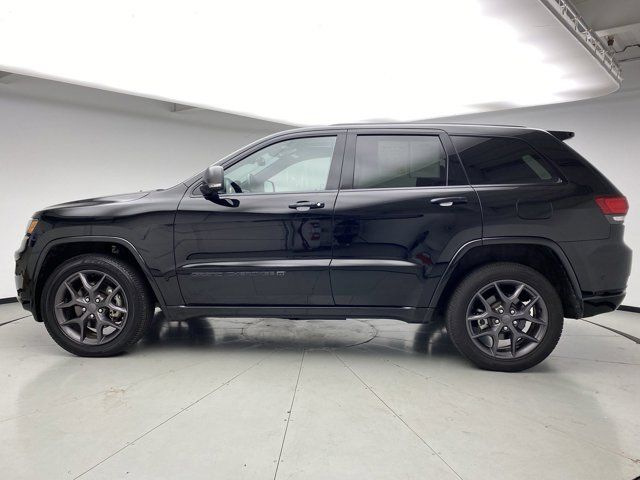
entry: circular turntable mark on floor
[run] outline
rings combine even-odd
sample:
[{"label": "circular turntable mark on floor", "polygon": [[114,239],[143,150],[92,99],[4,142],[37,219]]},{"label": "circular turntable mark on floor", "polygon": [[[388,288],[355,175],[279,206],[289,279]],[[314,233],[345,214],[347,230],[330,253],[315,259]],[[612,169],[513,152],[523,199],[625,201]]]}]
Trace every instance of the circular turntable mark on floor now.
[{"label": "circular turntable mark on floor", "polygon": [[322,348],[338,348],[352,346],[368,342],[375,337],[377,333],[374,327],[365,322],[357,320],[300,320],[264,319],[260,321],[246,326],[242,334],[245,339],[253,342],[285,347]]}]

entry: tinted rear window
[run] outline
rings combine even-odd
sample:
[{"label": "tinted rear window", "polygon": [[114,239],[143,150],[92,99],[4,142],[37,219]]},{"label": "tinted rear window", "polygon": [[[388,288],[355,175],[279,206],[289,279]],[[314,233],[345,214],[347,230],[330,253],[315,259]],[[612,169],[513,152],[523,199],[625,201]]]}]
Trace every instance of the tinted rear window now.
[{"label": "tinted rear window", "polygon": [[452,136],[452,140],[459,154],[471,184],[479,185],[488,184],[501,184],[546,183],[558,181],[557,176],[547,161],[525,142],[515,138]]}]

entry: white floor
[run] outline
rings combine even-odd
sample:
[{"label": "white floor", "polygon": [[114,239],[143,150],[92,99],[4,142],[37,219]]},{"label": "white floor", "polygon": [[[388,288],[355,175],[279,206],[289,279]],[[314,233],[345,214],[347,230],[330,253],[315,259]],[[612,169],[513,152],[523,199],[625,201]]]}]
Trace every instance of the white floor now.
[{"label": "white floor", "polygon": [[[160,323],[130,354],[108,359],[78,359],[60,349],[30,316],[5,324],[26,314],[16,304],[0,305],[0,446],[0,477],[10,479],[121,479],[197,479],[204,478],[227,479],[378,479],[631,479],[640,475],[640,344],[606,329],[583,321],[567,320],[562,340],[553,355],[540,366],[524,373],[505,374],[480,371],[459,358],[442,329],[385,320],[349,321],[287,321],[259,319],[195,321],[188,323]],[[640,338],[640,314],[618,312],[591,319]]]}]

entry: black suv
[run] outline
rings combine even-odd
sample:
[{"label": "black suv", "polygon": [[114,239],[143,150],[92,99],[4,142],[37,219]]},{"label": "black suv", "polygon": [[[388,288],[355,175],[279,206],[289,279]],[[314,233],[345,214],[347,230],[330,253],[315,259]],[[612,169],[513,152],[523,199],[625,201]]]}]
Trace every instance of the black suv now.
[{"label": "black suv", "polygon": [[631,263],[631,250],[622,242],[627,200],[602,174],[563,142],[573,133],[504,126],[397,124],[358,124],[293,130],[272,135],[235,152],[203,172],[169,189],[84,200],[52,207],[34,214],[16,258],[16,280],[19,300],[66,350],[86,357],[118,354],[135,344],[145,332],[158,306],[170,321],[192,317],[244,317],[261,316],[297,319],[391,318],[411,322],[445,321],[450,337],[460,352],[482,368],[510,371],[526,369],[548,357],[560,338],[564,317],[581,318],[617,309],[624,296]]}]

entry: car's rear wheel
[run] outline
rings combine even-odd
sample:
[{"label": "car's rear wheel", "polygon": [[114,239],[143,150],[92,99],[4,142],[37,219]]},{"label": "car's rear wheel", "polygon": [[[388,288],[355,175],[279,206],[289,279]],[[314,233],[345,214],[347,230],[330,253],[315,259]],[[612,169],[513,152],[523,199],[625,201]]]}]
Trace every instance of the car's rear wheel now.
[{"label": "car's rear wheel", "polygon": [[41,308],[45,325],[53,339],[66,350],[77,355],[98,357],[116,355],[126,350],[137,342],[147,329],[153,314],[153,302],[145,281],[138,271],[119,259],[105,255],[89,254],[75,257],[68,260],[55,269],[46,282],[43,291]]},{"label": "car's rear wheel", "polygon": [[561,335],[563,324],[563,314],[562,305],[557,293],[548,280],[537,271],[521,264],[501,262],[485,265],[472,272],[457,286],[449,301],[446,318],[448,332],[454,344],[461,353],[481,368],[500,371],[518,371],[530,368],[542,361],[553,351]]}]

